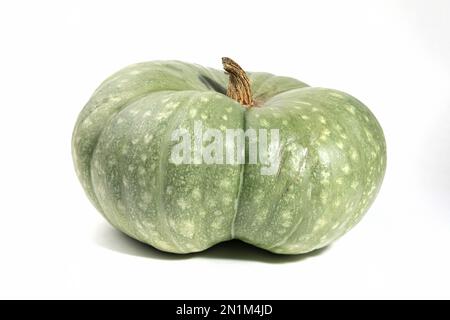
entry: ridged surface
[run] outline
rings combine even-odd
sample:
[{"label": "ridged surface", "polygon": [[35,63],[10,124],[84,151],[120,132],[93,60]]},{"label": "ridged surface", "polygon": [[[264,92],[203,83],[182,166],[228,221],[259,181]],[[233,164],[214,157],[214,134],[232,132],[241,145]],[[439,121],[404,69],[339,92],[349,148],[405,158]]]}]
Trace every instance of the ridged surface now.
[{"label": "ridged surface", "polygon": [[[225,96],[227,77],[223,72],[177,61],[157,61],[132,65],[111,76],[97,89],[79,116],[73,135],[72,150],[77,174],[90,200],[112,225],[129,235],[164,251],[183,253],[201,251],[221,241],[237,238],[273,252],[291,254],[306,252],[325,246],[343,234],[358,222],[373,201],[381,184],[385,169],[386,150],[383,133],[375,117],[362,103],[347,94],[333,90],[310,87],[292,78],[279,77],[266,73],[250,73],[253,96],[259,106],[247,109]],[[228,128],[279,129],[281,165],[276,175],[261,175],[259,164],[235,165],[175,165],[168,160],[174,143],[171,139],[173,129],[184,128],[193,136],[195,120],[201,121],[204,127],[215,128],[223,132]]]}]

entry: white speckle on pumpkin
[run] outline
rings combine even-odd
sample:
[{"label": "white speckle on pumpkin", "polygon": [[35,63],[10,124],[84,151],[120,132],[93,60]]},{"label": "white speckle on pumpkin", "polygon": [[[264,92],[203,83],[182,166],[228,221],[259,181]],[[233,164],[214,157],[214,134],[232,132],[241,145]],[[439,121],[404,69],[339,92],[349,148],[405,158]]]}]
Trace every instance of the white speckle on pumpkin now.
[{"label": "white speckle on pumpkin", "polygon": [[314,107],[310,110],[312,110],[312,112],[317,112],[320,110],[316,107]]},{"label": "white speckle on pumpkin", "polygon": [[202,112],[201,117],[204,121],[205,120],[209,117],[205,114],[203,113]]},{"label": "white speckle on pumpkin", "polygon": [[151,229],[155,229],[155,225],[152,223],[148,221],[143,221],[143,225],[144,224],[146,228]]},{"label": "white speckle on pumpkin", "polygon": [[220,130],[225,131],[227,129],[226,126],[222,125],[220,125],[219,128]]},{"label": "white speckle on pumpkin", "polygon": [[287,120],[283,120],[282,123],[285,127],[286,126],[288,125],[288,121]]},{"label": "white speckle on pumpkin", "polygon": [[167,117],[171,114],[167,112],[164,112],[159,114],[154,118],[157,120],[165,120],[163,119],[169,118]]},{"label": "white speckle on pumpkin", "polygon": [[309,116],[305,115],[301,115],[301,118],[304,120],[309,120]]},{"label": "white speckle on pumpkin", "polygon": [[128,73],[131,75],[136,75],[141,73],[141,71],[139,70],[133,70]]},{"label": "white speckle on pumpkin", "polygon": [[182,235],[188,238],[192,239],[195,232],[195,224],[190,221],[183,221],[183,222],[179,224],[179,228],[178,229]]},{"label": "white speckle on pumpkin", "polygon": [[319,229],[325,225],[326,224],[326,220],[323,218],[319,218],[313,228],[313,231],[315,231]]},{"label": "white speckle on pumpkin", "polygon": [[212,224],[212,227],[215,229],[220,229],[222,226],[225,219],[223,218],[225,217],[220,217],[216,218]]},{"label": "white speckle on pumpkin", "polygon": [[192,198],[196,200],[200,200],[201,198],[201,193],[199,188],[194,188],[192,192]]},{"label": "white speckle on pumpkin", "polygon": [[122,98],[120,97],[111,97],[111,101],[116,102],[118,102],[122,100]]},{"label": "white speckle on pumpkin", "polygon": [[119,80],[118,79],[120,78],[117,76],[113,76],[115,77],[112,77],[108,80],[112,82]]},{"label": "white speckle on pumpkin", "polygon": [[346,165],[341,168],[341,169],[345,174],[349,174],[350,172],[350,167],[347,163]]},{"label": "white speckle on pumpkin", "polygon": [[333,92],[328,93],[332,96],[339,98],[343,98],[344,97],[340,94],[335,92]]},{"label": "white speckle on pumpkin", "polygon": [[351,188],[356,190],[357,186],[358,188],[359,182],[357,181],[353,181],[351,184]]},{"label": "white speckle on pumpkin", "polygon": [[330,172],[326,171],[322,171],[321,173],[321,177],[325,178],[323,179],[328,179],[330,176],[331,175]]},{"label": "white speckle on pumpkin", "polygon": [[228,188],[232,185],[231,184],[229,180],[222,180],[219,184],[220,187],[223,188]]},{"label": "white speckle on pumpkin", "polygon": [[290,227],[291,225],[292,224],[287,221],[286,221],[281,224],[281,225],[286,228]]},{"label": "white speckle on pumpkin", "polygon": [[289,221],[293,220],[292,219],[292,213],[288,211],[284,212],[283,213],[281,216],[282,220]]},{"label": "white speckle on pumpkin", "polygon": [[121,83],[125,83],[129,82],[129,79],[123,78],[125,79],[121,79],[120,82]]},{"label": "white speckle on pumpkin", "polygon": [[319,116],[319,120],[322,124],[326,124],[327,122],[324,116]]},{"label": "white speckle on pumpkin", "polygon": [[137,144],[139,140],[138,138],[134,138],[136,139],[132,139],[131,142],[133,145]]},{"label": "white speckle on pumpkin", "polygon": [[217,210],[212,213],[217,216],[218,216],[222,215],[222,211],[218,210]]},{"label": "white speckle on pumpkin", "polygon": [[147,144],[153,139],[153,135],[151,134],[146,134],[144,137],[144,143]]},{"label": "white speckle on pumpkin", "polygon": [[266,127],[267,127],[271,124],[265,119],[261,119],[259,122],[261,126]]},{"label": "white speckle on pumpkin", "polygon": [[172,251],[173,249],[173,247],[169,244],[166,242],[162,240],[155,240],[155,247],[162,249],[160,250],[168,251]]},{"label": "white speckle on pumpkin", "polygon": [[359,156],[356,150],[354,148],[351,153],[351,159],[355,161],[358,160]]},{"label": "white speckle on pumpkin", "polygon": [[124,119],[119,117],[116,122],[117,122],[117,124],[123,123]]},{"label": "white speckle on pumpkin", "polygon": [[145,162],[147,159],[147,155],[145,154],[143,154],[140,156],[141,160],[141,161]]},{"label": "white speckle on pumpkin", "polygon": [[128,166],[128,171],[133,172],[135,169],[135,167],[131,165]]},{"label": "white speckle on pumpkin", "polygon": [[195,118],[195,117],[197,114],[198,110],[194,108],[193,108],[189,110],[189,114],[191,118]]},{"label": "white speckle on pumpkin", "polygon": [[223,203],[227,205],[231,203],[232,203],[232,199],[229,197],[224,197],[222,201],[223,201]]},{"label": "white speckle on pumpkin", "polygon": [[343,179],[340,177],[336,179],[336,183],[339,185],[342,185],[343,183]]},{"label": "white speckle on pumpkin", "polygon": [[328,194],[326,192],[322,192],[320,195],[320,199],[322,204],[326,204],[328,199]]},{"label": "white speckle on pumpkin", "polygon": [[337,141],[336,144],[338,148],[342,150],[344,147],[344,145],[342,141]]},{"label": "white speckle on pumpkin", "polygon": [[311,104],[311,103],[303,101],[298,101],[299,104],[307,105],[310,106]]},{"label": "white speckle on pumpkin", "polygon": [[331,133],[331,131],[330,130],[326,128],[327,129],[322,130],[321,135],[319,138],[320,140],[325,141],[327,140]]},{"label": "white speckle on pumpkin", "polygon": [[209,100],[209,98],[204,96],[203,95],[200,99],[201,102],[208,102]]},{"label": "white speckle on pumpkin", "polygon": [[352,114],[355,114],[355,110],[354,106],[347,104],[346,103],[345,108],[346,110]]},{"label": "white speckle on pumpkin", "polygon": [[337,124],[333,127],[338,131],[341,132],[343,131],[343,127],[341,125]]},{"label": "white speckle on pumpkin", "polygon": [[228,107],[225,109],[227,113],[231,113],[232,111],[232,107]]},{"label": "white speckle on pumpkin", "polygon": [[103,198],[105,198],[106,193],[105,189],[103,185],[101,185],[98,189],[99,195]]},{"label": "white speckle on pumpkin", "polygon": [[222,118],[222,119],[226,121],[227,119],[228,121],[228,116],[227,115],[223,115]]},{"label": "white speckle on pumpkin", "polygon": [[182,210],[186,210],[189,206],[187,201],[185,199],[181,198],[179,200],[178,198],[177,204]]},{"label": "white speckle on pumpkin", "polygon": [[165,105],[165,109],[166,108],[170,109],[178,107],[180,104],[180,102],[178,101],[175,102],[173,101],[168,103]]},{"label": "white speckle on pumpkin", "polygon": [[146,111],[143,116],[146,117],[150,117],[152,113],[151,111]]}]

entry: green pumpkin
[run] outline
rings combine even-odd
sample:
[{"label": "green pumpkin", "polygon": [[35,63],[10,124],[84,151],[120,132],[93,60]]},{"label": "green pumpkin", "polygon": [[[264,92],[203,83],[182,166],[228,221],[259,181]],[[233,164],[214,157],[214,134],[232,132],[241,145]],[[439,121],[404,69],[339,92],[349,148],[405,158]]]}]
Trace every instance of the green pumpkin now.
[{"label": "green pumpkin", "polygon": [[[80,114],[73,133],[72,152],[76,171],[83,187],[92,203],[115,228],[138,240],[164,251],[176,253],[187,253],[201,251],[223,241],[238,239],[275,253],[288,254],[304,253],[326,246],[357,224],[374,200],[382,182],[386,164],[386,148],[382,129],[372,113],[360,101],[345,93],[330,89],[311,87],[296,79],[257,72],[248,73],[252,104],[246,106],[227,96],[229,75],[221,71],[178,61],[155,61],[132,65],[114,74],[100,85]],[[172,139],[173,130],[183,128],[194,135],[195,121],[200,121],[204,127],[215,128],[223,132],[229,129],[279,129],[280,146],[279,153],[281,161],[275,175],[260,174],[263,164],[175,164],[170,159],[172,151],[177,142]],[[246,151],[250,147],[246,139]]]}]

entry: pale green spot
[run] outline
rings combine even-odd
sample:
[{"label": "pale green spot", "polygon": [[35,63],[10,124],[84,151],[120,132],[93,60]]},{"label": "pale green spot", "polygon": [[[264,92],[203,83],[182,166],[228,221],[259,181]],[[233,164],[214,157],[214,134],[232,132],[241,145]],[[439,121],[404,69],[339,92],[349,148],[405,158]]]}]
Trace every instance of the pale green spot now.
[{"label": "pale green spot", "polygon": [[261,121],[260,119],[260,125],[263,127],[269,127],[270,125],[270,124],[266,119],[262,119]]},{"label": "pale green spot", "polygon": [[349,174],[350,172],[350,167],[347,163],[343,168],[342,166],[342,170],[345,174]]},{"label": "pale green spot", "polygon": [[191,118],[195,118],[195,117],[197,114],[198,110],[194,108],[193,108],[189,110],[189,114]]},{"label": "pale green spot", "polygon": [[320,123],[324,124],[328,123],[327,122],[324,116],[319,116],[319,119]]}]

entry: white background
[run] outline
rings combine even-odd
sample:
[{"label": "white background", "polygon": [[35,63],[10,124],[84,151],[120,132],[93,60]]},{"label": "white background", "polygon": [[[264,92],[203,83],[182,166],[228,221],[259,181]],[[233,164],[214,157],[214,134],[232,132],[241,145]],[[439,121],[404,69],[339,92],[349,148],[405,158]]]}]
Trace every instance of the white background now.
[{"label": "white background", "polygon": [[[1,149],[0,168],[0,298],[249,298],[286,299],[315,298],[450,298],[450,6],[448,1],[180,1],[128,1],[2,1],[0,5],[0,78],[1,105],[0,128]],[[375,203],[359,225],[327,249],[315,254],[296,257],[275,256],[241,244],[223,245],[197,255],[179,256],[161,253],[127,238],[109,227],[87,199],[75,175],[71,158],[70,139],[77,115],[99,83],[116,70],[134,62],[158,59],[177,59],[219,68],[221,56],[233,56],[246,70],[263,71],[295,77],[315,86],[331,87],[351,93],[369,106],[384,128],[388,146],[388,167],[383,187]]]}]

